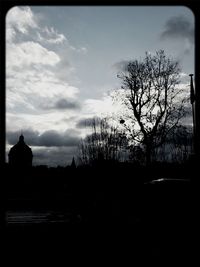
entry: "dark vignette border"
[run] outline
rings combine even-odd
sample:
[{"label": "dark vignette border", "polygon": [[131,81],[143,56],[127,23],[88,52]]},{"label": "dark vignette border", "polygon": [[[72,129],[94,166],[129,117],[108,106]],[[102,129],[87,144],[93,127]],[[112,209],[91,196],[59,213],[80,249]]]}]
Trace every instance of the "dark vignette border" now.
[{"label": "dark vignette border", "polygon": [[[5,26],[6,15],[9,9],[15,6],[25,5],[40,6],[49,5],[53,6],[62,5],[94,5],[94,3],[87,1],[57,0],[0,0],[0,58],[1,62],[0,67],[0,81],[1,79],[0,88],[0,169],[1,173],[3,173],[6,160],[5,157],[6,126],[6,83],[5,79],[6,69],[6,65],[5,50],[6,46],[5,41]],[[199,50],[200,46],[199,36],[200,32],[200,5],[198,0],[136,0],[129,2],[124,0],[121,5],[150,6],[185,6],[189,8],[193,13],[195,17],[195,71],[194,75],[195,79],[196,97],[196,127],[197,129],[195,139],[197,155],[196,153],[196,159],[199,158],[200,148],[200,140],[198,137],[200,134],[199,128],[200,124],[199,107],[199,100],[200,92],[199,94],[200,82],[200,54]],[[0,231],[2,224],[4,227],[4,221],[5,209],[2,204],[4,202],[5,198],[2,199],[4,181],[5,177],[1,175],[0,184],[0,202],[1,200],[0,209]],[[120,5],[119,3],[113,3],[105,1],[95,1],[95,5]],[[196,160],[195,169],[197,170],[191,170],[191,172],[198,170],[198,161]]]}]

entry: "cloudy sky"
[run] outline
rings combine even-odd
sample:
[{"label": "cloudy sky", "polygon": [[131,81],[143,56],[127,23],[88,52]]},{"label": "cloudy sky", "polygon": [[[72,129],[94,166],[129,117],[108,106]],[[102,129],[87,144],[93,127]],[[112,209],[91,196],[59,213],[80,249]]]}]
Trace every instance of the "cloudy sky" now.
[{"label": "cloudy sky", "polygon": [[27,144],[31,146],[34,155],[33,164],[46,164],[50,166],[65,165],[70,163],[73,156],[76,156],[79,140],[85,136],[86,132],[84,125],[84,121],[95,116],[113,116],[117,111],[117,107],[113,105],[111,95],[113,90],[120,87],[120,82],[116,75],[128,60],[143,58],[146,51],[153,53],[157,50],[164,49],[167,54],[180,61],[180,65],[182,69],[182,82],[189,91],[189,83],[188,74],[194,73],[194,15],[187,7],[162,6],[158,7],[132,6],[57,6],[20,6],[10,9],[6,18],[6,134],[7,139],[6,144],[7,152],[17,141],[22,130]]}]

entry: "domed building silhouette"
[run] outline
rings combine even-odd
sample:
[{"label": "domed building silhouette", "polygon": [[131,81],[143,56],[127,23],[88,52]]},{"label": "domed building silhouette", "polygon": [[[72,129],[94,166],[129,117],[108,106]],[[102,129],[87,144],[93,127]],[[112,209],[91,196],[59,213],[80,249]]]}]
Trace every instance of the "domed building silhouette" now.
[{"label": "domed building silhouette", "polygon": [[33,156],[31,148],[24,142],[24,136],[22,135],[20,135],[18,143],[13,146],[10,150],[8,156],[9,160],[9,164],[12,166],[19,167],[28,167],[32,166],[32,160]]}]

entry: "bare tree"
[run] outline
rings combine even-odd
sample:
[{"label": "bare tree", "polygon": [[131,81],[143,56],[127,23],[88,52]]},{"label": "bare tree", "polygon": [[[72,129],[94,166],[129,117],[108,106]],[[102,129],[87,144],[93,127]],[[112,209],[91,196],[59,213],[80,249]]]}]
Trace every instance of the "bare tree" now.
[{"label": "bare tree", "polygon": [[84,164],[93,164],[94,162],[98,162],[106,160],[110,160],[115,161],[120,160],[121,149],[125,145],[126,139],[125,135],[119,131],[118,131],[117,127],[111,126],[108,123],[106,118],[100,119],[94,118],[91,123],[87,126],[91,127],[92,133],[86,136],[81,142],[79,148],[79,157],[80,161]]},{"label": "bare tree", "polygon": [[170,151],[170,154],[173,161],[184,162],[189,159],[190,154],[191,156],[192,148],[192,131],[191,127],[187,126],[179,126],[173,132],[168,139],[168,143]]},{"label": "bare tree", "polygon": [[154,149],[164,143],[167,135],[177,126],[180,120],[184,115],[184,103],[185,99],[180,99],[182,91],[177,85],[180,84],[179,77],[180,70],[178,62],[166,56],[163,50],[158,50],[155,55],[148,54],[147,52],[143,61],[134,60],[129,62],[126,66],[124,71],[117,76],[122,80],[122,90],[124,97],[124,103],[129,111],[129,115],[125,118],[124,116],[122,121],[125,127],[129,132],[133,141],[143,145],[146,157],[146,164],[151,163],[151,156]]}]

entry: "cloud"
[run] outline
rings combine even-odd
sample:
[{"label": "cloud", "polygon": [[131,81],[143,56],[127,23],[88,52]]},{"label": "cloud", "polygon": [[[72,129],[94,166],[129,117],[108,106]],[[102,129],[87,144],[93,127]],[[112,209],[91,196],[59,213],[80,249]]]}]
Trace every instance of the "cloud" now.
[{"label": "cloud", "polygon": [[[76,99],[79,89],[70,84],[70,76],[74,70],[66,57],[60,58],[58,46],[55,50],[55,46],[62,42],[66,39],[64,35],[59,33],[52,27],[42,27],[39,23],[37,16],[33,13],[29,7],[15,7],[10,10],[7,15],[7,27],[13,34],[12,38],[10,38],[6,45],[6,88],[7,92],[6,101],[7,112],[18,114],[22,113],[27,114],[33,114],[42,115],[42,112],[52,109],[53,114],[57,110],[77,110],[81,107]],[[41,43],[37,42],[36,33],[41,33],[42,38],[52,45],[50,49]],[[7,124],[11,123],[7,118]],[[19,22],[18,20],[18,16],[20,16]],[[13,38],[17,36],[21,38]],[[67,101],[66,99],[71,99]]]},{"label": "cloud", "polygon": [[[55,130],[50,130],[46,131],[41,134],[37,131],[31,130],[23,130],[23,134],[25,138],[25,142],[30,146],[51,147],[60,147],[77,146],[80,140],[79,133],[78,131],[71,129],[69,129],[64,132],[59,132]],[[17,143],[19,136],[22,133],[18,131],[8,131],[6,136],[8,144],[13,145]]]},{"label": "cloud", "polygon": [[[15,41],[14,40],[14,38],[18,40],[26,35],[29,35],[31,32],[31,38],[35,40],[37,42],[41,42],[47,44],[60,44],[68,40],[66,38],[62,33],[57,32],[53,27],[46,27],[48,26],[43,27],[39,22],[39,18],[33,13],[30,7],[12,7],[7,14],[6,21],[6,38],[7,42]],[[33,31],[33,30],[37,30],[38,31]]]},{"label": "cloud", "polygon": [[38,41],[51,44],[60,44],[68,40],[66,38],[64,35],[64,34],[59,33],[52,27],[48,28],[46,25],[46,27],[40,30],[40,32],[37,32]]},{"label": "cloud", "polygon": [[88,50],[86,47],[82,47],[78,48],[80,47],[75,47],[71,45],[69,45],[70,49],[81,54],[87,54]]},{"label": "cloud", "polygon": [[6,38],[8,42],[13,40],[13,38],[15,38],[17,33],[27,34],[30,28],[38,28],[36,18],[33,14],[30,8],[31,7],[12,7],[8,12],[6,18]]},{"label": "cloud", "polygon": [[83,102],[83,106],[82,109],[86,112],[84,113],[89,115],[93,114],[93,116],[97,116],[101,118],[106,117],[113,117],[120,111],[122,107],[121,104],[118,103],[114,101],[113,100],[115,92],[116,91],[111,91],[108,93],[104,93],[102,97],[99,99],[93,99],[91,98],[87,99]]},{"label": "cloud", "polygon": [[54,52],[48,50],[44,47],[37,43],[30,41],[26,42],[23,42],[19,44],[11,44],[7,46],[7,67],[9,68],[18,67],[22,68],[22,69],[34,64],[47,65],[53,66],[57,64],[60,60],[59,56]]},{"label": "cloud", "polygon": [[27,144],[35,144],[36,141],[39,135],[39,132],[38,131],[28,130],[24,130],[26,131],[21,132],[23,131],[8,131],[6,135],[7,140],[8,144],[13,145],[14,145],[18,142],[19,138],[19,137],[21,134],[22,133],[25,137]]},{"label": "cloud", "polygon": [[44,110],[61,110],[79,110],[81,107],[80,103],[78,101],[72,100],[67,99],[63,98],[57,100],[48,98],[48,101],[41,101],[40,105],[38,106]]},{"label": "cloud", "polygon": [[72,101],[64,99],[59,99],[55,104],[55,108],[58,109],[70,109],[75,110],[80,109],[80,104],[76,101]]},{"label": "cloud", "polygon": [[191,44],[195,43],[194,42],[194,27],[192,23],[186,18],[184,16],[180,15],[181,16],[176,16],[172,17],[166,22],[165,27],[162,33],[161,34],[161,39],[165,39],[169,38],[174,39],[186,40]]},{"label": "cloud", "polygon": [[6,102],[7,112],[20,113],[34,114],[38,114],[42,115],[42,112],[46,112],[48,110],[54,112],[57,110],[65,110],[63,109],[74,111],[78,110],[80,106],[79,102],[76,100],[79,89],[56,77],[52,71],[45,70],[42,66],[40,68],[38,65],[36,69],[35,67],[24,69],[23,71],[11,69],[7,75],[7,93]]},{"label": "cloud", "polygon": [[56,146],[58,147],[63,146],[74,146],[78,145],[80,139],[76,136],[72,136],[69,131],[66,131],[66,132],[62,134],[57,132],[57,131],[52,130],[44,132],[41,136],[40,134],[39,140],[39,144],[43,146],[49,147]]}]

